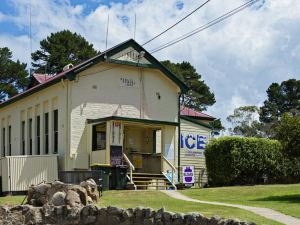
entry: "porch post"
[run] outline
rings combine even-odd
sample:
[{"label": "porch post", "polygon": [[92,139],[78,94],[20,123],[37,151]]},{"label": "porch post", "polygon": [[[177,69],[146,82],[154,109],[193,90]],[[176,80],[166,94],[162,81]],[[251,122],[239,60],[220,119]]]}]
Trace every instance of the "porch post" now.
[{"label": "porch post", "polygon": [[106,124],[106,149],[105,160],[106,164],[110,164],[110,147],[111,131],[111,121],[107,121]]}]

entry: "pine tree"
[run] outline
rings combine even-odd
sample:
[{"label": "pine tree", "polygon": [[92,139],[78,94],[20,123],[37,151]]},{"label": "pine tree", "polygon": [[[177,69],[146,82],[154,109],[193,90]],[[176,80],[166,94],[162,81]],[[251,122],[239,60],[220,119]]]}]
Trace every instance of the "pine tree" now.
[{"label": "pine tree", "polygon": [[162,61],[163,66],[164,65],[178,77],[182,81],[186,84],[189,90],[182,99],[182,105],[192,108],[199,111],[207,110],[207,107],[212,105],[216,102],[214,95],[209,88],[201,78],[201,75],[197,73],[196,69],[188,62],[177,63],[173,63],[168,60],[166,61]]},{"label": "pine tree", "polygon": [[20,92],[24,91],[26,89],[29,82],[28,76],[28,72],[26,70],[26,66],[28,66],[24,63],[21,63],[19,60],[15,61],[12,60],[12,52],[6,47],[2,47],[4,48],[0,48],[0,102],[17,94]]},{"label": "pine tree", "polygon": [[32,57],[33,61],[32,65],[35,71],[35,72],[52,74],[56,73],[61,72],[64,66],[71,63],[75,65],[90,58],[94,56],[98,53],[93,47],[93,45],[86,41],[84,37],[76,33],[72,33],[72,32],[68,30],[64,30],[59,32],[53,33],[45,39],[40,42],[40,49],[33,53],[32,52]]}]

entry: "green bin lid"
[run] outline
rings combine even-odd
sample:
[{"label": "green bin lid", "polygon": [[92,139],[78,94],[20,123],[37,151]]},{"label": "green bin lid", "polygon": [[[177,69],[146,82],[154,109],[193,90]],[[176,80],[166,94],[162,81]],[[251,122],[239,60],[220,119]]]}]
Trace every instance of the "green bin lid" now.
[{"label": "green bin lid", "polygon": [[96,163],[89,165],[92,167],[96,166],[107,167],[113,167],[109,164],[103,164]]}]

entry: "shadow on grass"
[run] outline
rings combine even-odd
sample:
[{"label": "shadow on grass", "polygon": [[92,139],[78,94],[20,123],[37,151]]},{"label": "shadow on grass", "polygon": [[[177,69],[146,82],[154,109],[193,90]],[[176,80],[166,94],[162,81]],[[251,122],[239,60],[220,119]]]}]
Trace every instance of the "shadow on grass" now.
[{"label": "shadow on grass", "polygon": [[252,201],[274,201],[288,203],[300,203],[300,195],[298,194],[294,194],[292,195],[288,195],[276,196],[272,196],[263,198],[259,198],[251,200]]}]

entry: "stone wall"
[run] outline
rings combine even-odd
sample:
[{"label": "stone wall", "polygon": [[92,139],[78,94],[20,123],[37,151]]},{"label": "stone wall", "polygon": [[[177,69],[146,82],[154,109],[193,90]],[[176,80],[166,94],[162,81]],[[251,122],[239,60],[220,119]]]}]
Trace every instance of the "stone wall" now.
[{"label": "stone wall", "polygon": [[13,207],[0,207],[0,225],[5,225],[12,224],[16,225],[21,224],[36,224],[40,225],[45,224],[70,225],[93,225],[91,224],[100,225],[250,225],[254,225],[254,223],[241,222],[236,220],[231,220],[229,219],[225,220],[215,217],[208,218],[196,213],[184,214],[173,213],[164,211],[164,209],[156,210],[148,208],[122,209],[114,207],[100,208],[93,205],[88,205],[81,208],[77,207],[71,207],[66,205],[62,206],[55,206],[46,204],[42,207],[35,207],[28,205],[24,205]]}]

